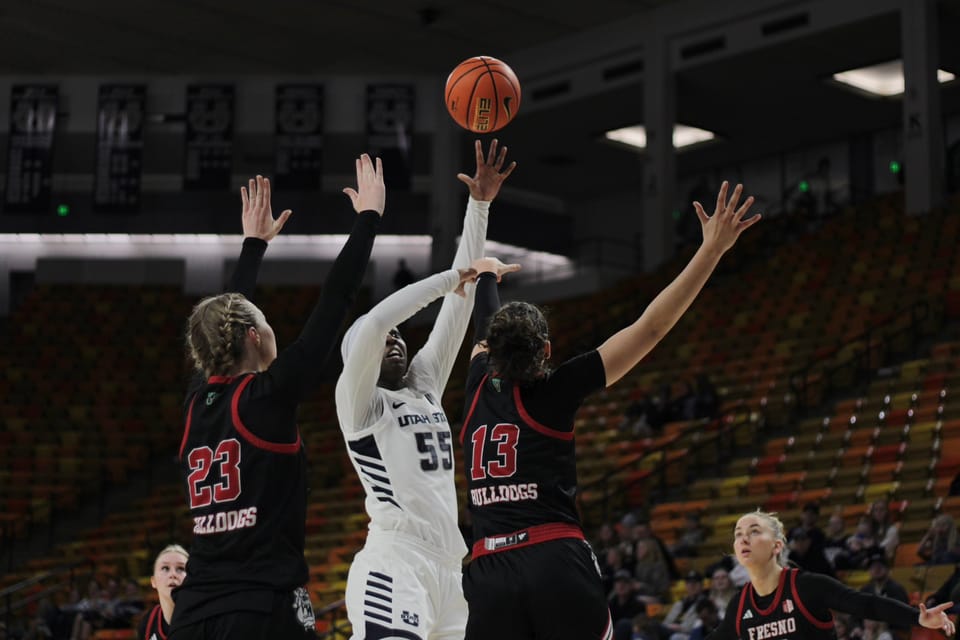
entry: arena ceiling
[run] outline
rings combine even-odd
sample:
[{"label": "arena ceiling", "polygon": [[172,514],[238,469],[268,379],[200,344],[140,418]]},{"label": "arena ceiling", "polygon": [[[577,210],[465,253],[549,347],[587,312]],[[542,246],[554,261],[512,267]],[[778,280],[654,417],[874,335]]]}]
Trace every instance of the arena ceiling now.
[{"label": "arena ceiling", "polygon": [[[482,53],[504,58],[537,49],[672,5],[682,4],[682,0],[458,0],[361,0],[325,1],[179,0],[166,2],[138,0],[33,0],[0,6],[0,74],[26,76],[45,74],[107,75],[132,73],[162,75],[257,74],[446,74],[453,62]],[[686,68],[677,75],[677,121],[716,131],[723,140],[678,156],[681,175],[723,163],[753,158],[896,125],[900,117],[900,101],[866,99],[825,82],[832,72],[900,57],[899,17],[892,13],[772,44],[766,48]],[[643,120],[643,86],[633,81],[524,113],[501,136],[514,150],[523,167],[511,181],[517,187],[570,199],[638,185],[639,156],[598,140],[604,130]],[[960,50],[951,40],[960,29],[960,0],[940,2],[940,66],[960,75]],[[960,81],[942,90],[944,114],[960,113]],[[780,2],[801,7],[804,2]]]}]

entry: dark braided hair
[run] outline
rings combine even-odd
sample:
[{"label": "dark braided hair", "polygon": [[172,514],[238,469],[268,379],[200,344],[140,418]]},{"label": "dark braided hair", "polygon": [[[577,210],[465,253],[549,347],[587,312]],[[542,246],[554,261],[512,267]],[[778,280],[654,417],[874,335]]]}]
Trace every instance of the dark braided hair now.
[{"label": "dark braided hair", "polygon": [[534,305],[524,302],[509,302],[501,307],[491,318],[486,340],[488,348],[488,368],[492,374],[521,383],[533,381],[547,373],[546,358],[546,346],[548,339],[548,329],[546,320],[541,310]]},{"label": "dark braided hair", "polygon": [[194,308],[187,322],[186,340],[188,353],[197,368],[203,371],[207,377],[218,375],[227,375],[243,358],[245,335],[248,327],[258,326],[259,314],[255,306],[239,293],[228,293],[202,299]]}]

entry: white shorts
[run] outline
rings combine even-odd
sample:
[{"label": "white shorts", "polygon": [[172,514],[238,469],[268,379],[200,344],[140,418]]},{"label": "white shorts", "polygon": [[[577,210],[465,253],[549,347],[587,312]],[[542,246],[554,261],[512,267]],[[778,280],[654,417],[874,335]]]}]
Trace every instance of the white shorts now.
[{"label": "white shorts", "polygon": [[368,537],[366,546],[355,556],[349,571],[345,599],[353,640],[378,640],[388,638],[416,640],[461,640],[464,636],[468,613],[467,603],[463,595],[461,561],[442,557],[430,550],[395,537],[380,534]]}]

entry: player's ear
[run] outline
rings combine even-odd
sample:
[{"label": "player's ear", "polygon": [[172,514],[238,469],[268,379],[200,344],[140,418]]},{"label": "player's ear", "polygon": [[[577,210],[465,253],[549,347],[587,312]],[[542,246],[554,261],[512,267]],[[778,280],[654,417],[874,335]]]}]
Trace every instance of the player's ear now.
[{"label": "player's ear", "polygon": [[151,576],[150,579],[150,583],[152,588],[156,590],[158,588],[156,583],[155,576]]},{"label": "player's ear", "polygon": [[551,356],[552,352],[551,344],[550,340],[546,340],[544,347],[544,359],[549,360]]},{"label": "player's ear", "polygon": [[255,326],[250,326],[247,330],[247,335],[251,342],[258,348],[260,347],[261,341],[260,335],[258,331]]}]

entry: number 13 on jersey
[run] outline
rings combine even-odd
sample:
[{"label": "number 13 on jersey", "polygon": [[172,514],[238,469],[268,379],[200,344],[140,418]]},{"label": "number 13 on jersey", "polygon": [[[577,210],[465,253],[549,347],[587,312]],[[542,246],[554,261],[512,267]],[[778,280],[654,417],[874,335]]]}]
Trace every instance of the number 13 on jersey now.
[{"label": "number 13 on jersey", "polygon": [[[471,435],[472,452],[470,469],[471,479],[475,481],[483,480],[487,478],[504,478],[514,476],[517,466],[517,445],[519,437],[519,429],[517,425],[506,423],[499,423],[489,430],[487,425],[480,425]],[[492,455],[487,459],[485,454],[488,441],[491,446]]]}]

